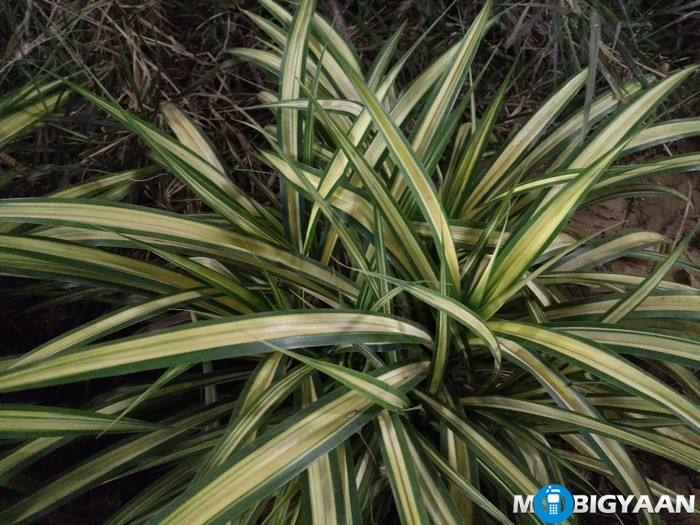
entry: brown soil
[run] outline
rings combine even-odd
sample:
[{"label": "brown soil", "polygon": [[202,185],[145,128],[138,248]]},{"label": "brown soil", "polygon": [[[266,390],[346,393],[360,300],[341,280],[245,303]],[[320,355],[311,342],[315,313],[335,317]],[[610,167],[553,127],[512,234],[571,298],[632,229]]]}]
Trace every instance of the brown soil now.
[{"label": "brown soil", "polygon": [[[651,179],[650,182],[673,188],[690,198],[690,204],[674,197],[642,197],[612,201],[580,211],[574,217],[570,225],[590,233],[600,232],[609,227],[601,236],[605,237],[622,230],[638,229],[661,233],[669,242],[676,244],[688,235],[693,227],[700,221],[700,178],[696,172],[686,174],[677,174]],[[646,275],[653,265],[652,261],[627,257],[610,263],[610,270],[617,272],[636,275]],[[697,286],[700,281],[700,273],[677,266],[665,278],[679,283]],[[700,265],[700,236],[696,235],[682,259]]]}]

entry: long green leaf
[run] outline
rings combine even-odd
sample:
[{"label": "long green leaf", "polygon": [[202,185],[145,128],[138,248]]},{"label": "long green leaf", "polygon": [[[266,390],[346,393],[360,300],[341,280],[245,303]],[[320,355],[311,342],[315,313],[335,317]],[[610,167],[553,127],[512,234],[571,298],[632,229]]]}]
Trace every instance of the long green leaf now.
[{"label": "long green leaf", "polygon": [[[337,296],[338,292],[356,295],[357,291],[353,284],[328,268],[300,255],[277,247],[252,236],[236,233],[226,229],[171,213],[122,204],[79,200],[37,199],[27,200],[19,199],[0,202],[0,220],[56,225],[73,226],[85,229],[87,233],[76,236],[120,246],[125,244],[124,238],[109,232],[128,234],[139,241],[156,246],[186,248],[198,254],[245,264],[254,268],[262,267],[268,272],[319,292],[325,289],[330,291],[331,296]],[[62,234],[77,235],[75,231],[58,230]]]},{"label": "long green leaf", "polygon": [[156,153],[156,158],[212,208],[237,227],[257,237],[282,246],[287,245],[279,231],[279,223],[263,221],[236,202],[242,199],[243,193],[215,166],[198,152],[194,151],[151,125],[126,111],[114,101],[105,100],[75,85],[70,86],[92,103],[139,135]]},{"label": "long green leaf", "polygon": [[[293,100],[299,98],[304,80],[305,71],[304,67],[306,52],[308,46],[309,30],[315,7],[315,0],[303,0],[298,6],[285,47],[281,66],[280,79],[280,100]],[[302,148],[299,141],[301,136],[301,123],[298,110],[281,108],[279,112],[278,141],[283,152],[293,160],[299,159],[302,154]],[[293,188],[283,185],[283,195],[285,210],[285,223],[292,246],[300,250],[302,249],[302,210],[299,196]]]},{"label": "long green leaf", "polygon": [[621,389],[650,400],[662,407],[670,409],[694,428],[700,428],[700,411],[694,403],[665,385],[625,359],[615,355],[590,341],[583,340],[552,329],[512,322],[493,321],[488,324],[496,334],[503,337],[537,345],[545,351],[558,357],[614,384]]},{"label": "long green leaf", "polygon": [[160,426],[133,420],[123,420],[119,422],[115,422],[112,416],[87,411],[57,407],[43,407],[27,405],[14,405],[2,404],[0,408],[0,438],[7,439],[33,437],[31,438],[59,436],[97,435],[104,432],[115,433],[142,432],[158,430]]},{"label": "long green leaf", "polygon": [[444,210],[438,197],[437,192],[408,141],[376,96],[356,73],[348,70],[348,75],[358,91],[366,108],[370,113],[375,124],[382,135],[397,167],[411,190],[414,198],[432,232],[435,243],[442,262],[447,268],[448,281],[452,287],[451,294],[457,294],[459,290],[459,267],[456,252],[449,228]]},{"label": "long green leaf", "polygon": [[414,461],[410,450],[407,436],[400,418],[385,410],[380,412],[376,420],[381,434],[380,445],[385,461],[397,509],[402,523],[409,524],[429,524],[428,517],[419,484],[417,466]]},{"label": "long green leaf", "polygon": [[181,419],[177,428],[159,430],[119,444],[110,450],[98,453],[77,468],[72,468],[34,493],[0,513],[0,522],[20,524],[31,523],[38,517],[103,481],[107,480],[112,475],[157,447],[191,431],[190,429],[201,425],[218,418],[231,409],[232,403],[212,407],[191,417]]},{"label": "long green leaf", "polygon": [[[227,462],[170,504],[167,508],[150,520],[150,524],[190,524],[194,522],[205,522],[225,515],[234,517],[305,469],[312,461],[331,450],[368,422],[376,412],[370,400],[358,393],[341,389],[325,396],[254,442],[251,446],[230,458]],[[415,363],[377,374],[377,378],[395,387],[406,388],[415,383],[416,379],[427,367],[427,363]]]},{"label": "long green leaf", "polygon": [[578,430],[595,433],[609,437],[669,459],[696,469],[700,468],[700,461],[694,458],[700,457],[700,450],[687,444],[665,437],[654,432],[628,429],[608,422],[601,418],[600,419],[530,401],[498,397],[472,397],[463,399],[464,407],[488,411],[493,410],[504,411],[515,415],[519,414],[550,421],[556,423],[555,432],[564,430],[559,428],[559,424],[567,424]]},{"label": "long green leaf", "polygon": [[0,372],[0,391],[19,390],[76,381],[88,378],[103,377],[171,366],[184,363],[200,362],[245,355],[257,355],[271,352],[268,343],[284,349],[356,342],[370,343],[407,342],[430,342],[430,336],[418,326],[396,318],[378,314],[347,311],[298,311],[296,312],[257,314],[239,317],[233,320],[204,321],[189,327],[179,327],[150,334],[135,336],[119,341],[92,346]]}]

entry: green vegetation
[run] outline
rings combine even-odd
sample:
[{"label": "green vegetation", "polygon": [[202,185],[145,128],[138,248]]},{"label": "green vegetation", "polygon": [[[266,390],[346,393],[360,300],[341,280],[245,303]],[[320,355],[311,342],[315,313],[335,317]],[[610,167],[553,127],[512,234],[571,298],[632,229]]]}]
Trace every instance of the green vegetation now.
[{"label": "green vegetation", "polygon": [[[645,183],[651,175],[698,170],[700,153],[692,152],[639,163],[630,154],[700,133],[700,118],[669,120],[664,102],[696,73],[690,66],[659,79],[648,75],[594,95],[592,76],[584,69],[571,75],[503,141],[496,131],[515,70],[494,90],[474,61],[495,14],[488,2],[462,37],[399,86],[420,40],[404,54],[397,53],[403,30],[390,37],[369,67],[362,62],[349,39],[315,11],[314,1],[303,1],[294,9],[263,0],[264,13],[246,13],[264,36],[263,46],[230,49],[230,54],[270,76],[278,89],[262,89],[257,106],[241,112],[246,128],[267,142],[253,154],[280,186],[266,185],[252,170],[232,177],[222,156],[189,116],[174,104],[162,104],[159,114],[169,131],[75,79],[37,78],[0,100],[0,149],[8,151],[72,96],[86,101],[147,146],[153,164],[94,177],[48,195],[0,200],[0,273],[36,281],[11,292],[70,304],[100,298],[108,307],[105,313],[23,354],[4,358],[0,371],[1,523],[30,523],[103,484],[137,483],[139,492],[109,519],[109,524],[150,523],[330,524],[335,523],[539,523],[535,516],[511,514],[513,495],[535,493],[543,484],[556,482],[582,493],[673,494],[639,467],[641,452],[697,471],[700,466],[700,388],[695,372],[700,362],[700,289],[664,279],[674,265],[699,270],[681,257],[697,229],[675,245],[657,233],[641,231],[585,236],[567,226],[577,210],[633,194],[675,192]],[[125,203],[137,183],[165,170],[197,197],[198,210],[165,211],[152,204]],[[606,265],[625,256],[653,261],[651,272],[641,277],[610,271]],[[43,460],[66,451],[70,461],[57,475],[43,476]],[[640,523],[662,523],[657,515],[642,514]]]}]

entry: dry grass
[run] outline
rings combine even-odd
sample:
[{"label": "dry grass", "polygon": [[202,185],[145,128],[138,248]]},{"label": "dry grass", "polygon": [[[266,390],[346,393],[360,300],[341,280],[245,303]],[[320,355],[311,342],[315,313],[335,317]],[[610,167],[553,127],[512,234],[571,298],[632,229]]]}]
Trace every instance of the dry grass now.
[{"label": "dry grass", "polygon": [[[240,10],[259,8],[253,0],[222,2],[155,0],[133,2],[61,0],[25,0],[0,4],[0,49],[4,49],[0,71],[0,93],[5,92],[46,70],[56,74],[74,75],[97,90],[102,86],[123,105],[150,120],[155,120],[160,103],[174,101],[204,129],[231,167],[259,167],[251,152],[258,139],[240,120],[238,108],[253,105],[258,88],[266,81],[258,72],[230,59],[227,48],[256,45],[257,34]],[[590,34],[589,16],[595,6],[600,12],[601,29],[596,60],[598,84],[609,83],[616,87],[624,80],[650,72],[664,72],[698,60],[697,13],[679,2],[642,8],[632,1],[614,12],[595,2],[560,3],[510,2],[499,5],[499,16],[475,62],[478,68],[492,60],[491,76],[481,81],[482,100],[489,100],[510,69],[516,64],[509,104],[501,118],[505,135],[552,91],[556,83],[587,63]],[[369,62],[400,23],[407,22],[398,50],[403,52],[424,35],[423,45],[415,52],[402,80],[405,84],[443,49],[460,37],[482,5],[481,1],[470,4],[402,0],[377,6],[358,0],[347,3],[329,0],[319,2],[319,7],[355,44],[363,59]],[[105,122],[101,115],[74,99],[69,116],[53,120],[54,127],[40,137],[41,143],[27,146],[33,154],[24,159],[2,158],[0,163],[30,168],[46,164],[77,165],[84,173],[145,164],[146,155],[127,134]],[[165,205],[184,198],[170,180],[148,187],[148,198]],[[686,106],[681,113],[693,111]]]},{"label": "dry grass", "polygon": [[[250,134],[238,123],[238,107],[253,104],[262,79],[228,58],[225,50],[232,45],[250,45],[254,38],[239,9],[219,9],[210,2],[193,3],[158,1],[128,3],[108,1],[91,2],[40,0],[0,6],[0,35],[7,35],[0,44],[5,50],[0,76],[0,92],[6,92],[44,70],[55,74],[77,76],[78,80],[96,90],[104,88],[124,106],[149,120],[154,120],[160,104],[166,101],[175,101],[206,131],[231,166],[239,164],[254,165]],[[113,171],[146,164],[146,153],[130,135],[109,123],[98,113],[75,98],[69,106],[66,116],[50,119],[51,127],[44,130],[45,136],[39,138],[43,147],[37,148],[37,136],[25,145],[26,158],[3,158],[4,165],[24,166],[27,172],[43,164],[58,164],[57,157],[63,157],[60,163],[75,168],[64,183],[74,182],[97,170]],[[178,183],[169,178],[162,177],[145,185],[144,196],[164,207],[181,207],[189,197]],[[41,189],[55,189],[60,182],[54,178]],[[43,149],[44,155],[30,155],[37,149]]]}]

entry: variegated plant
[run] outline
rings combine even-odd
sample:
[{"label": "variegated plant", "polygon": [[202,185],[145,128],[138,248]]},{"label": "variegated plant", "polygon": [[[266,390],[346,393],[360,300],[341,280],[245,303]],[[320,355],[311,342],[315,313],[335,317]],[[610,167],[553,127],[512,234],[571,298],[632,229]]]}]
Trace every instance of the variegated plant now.
[{"label": "variegated plant", "polygon": [[[586,71],[570,79],[502,144],[493,143],[493,133],[507,93],[506,83],[479,116],[473,58],[490,19],[488,4],[463,38],[400,91],[395,81],[408,55],[392,65],[400,33],[390,40],[368,70],[347,41],[304,0],[291,12],[272,0],[261,0],[271,17],[249,16],[268,37],[263,49],[236,49],[231,52],[271,73],[280,90],[261,93],[262,105],[277,115],[275,126],[251,125],[268,138],[270,147],[258,155],[280,179],[281,192],[260,203],[236,185],[201,131],[173,105],[162,109],[174,137],[127,112],[112,100],[72,87],[147,143],[156,162],[189,187],[211,212],[187,216],[117,202],[132,174],[116,174],[43,198],[0,201],[0,272],[11,275],[72,283],[86,294],[110,294],[122,307],[4,363],[0,375],[1,481],[17,497],[0,512],[1,523],[29,523],[98,485],[147,472],[154,481],[108,523],[352,524],[390,522],[438,524],[538,523],[531,514],[512,515],[513,495],[532,494],[549,481],[592,494],[591,474],[608,480],[608,489],[628,494],[667,494],[673,491],[643,474],[635,458],[639,450],[694,469],[700,468],[700,386],[694,373],[700,362],[700,290],[663,279],[674,263],[698,269],[681,258],[690,238],[673,247],[655,232],[623,232],[603,239],[574,237],[566,225],[577,208],[628,195],[649,175],[698,169],[700,154],[692,153],[630,166],[627,154],[700,132],[700,119],[652,123],[664,98],[695,71],[690,68],[653,82],[649,90],[630,83],[624,102],[607,92],[577,111],[570,103],[586,83]],[[86,403],[12,403],[13,393],[91,380],[108,377],[117,385]],[[99,445],[104,433],[125,435],[55,476],[40,475],[43,457],[90,435]],[[603,265],[624,256],[657,262],[647,277],[610,273]],[[656,514],[641,514],[642,523],[660,523]],[[585,289],[584,299],[572,297],[573,286]],[[159,328],[171,317],[179,326]]]}]

